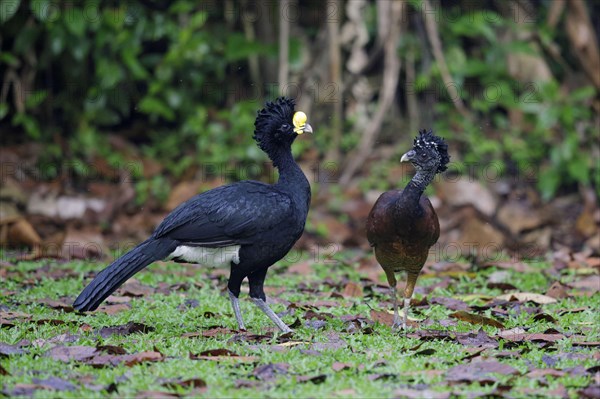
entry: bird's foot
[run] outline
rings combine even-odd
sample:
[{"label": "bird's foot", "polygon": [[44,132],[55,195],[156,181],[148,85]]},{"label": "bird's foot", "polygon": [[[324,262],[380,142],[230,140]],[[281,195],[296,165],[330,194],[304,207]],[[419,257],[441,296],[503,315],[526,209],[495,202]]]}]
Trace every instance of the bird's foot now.
[{"label": "bird's foot", "polygon": [[281,330],[283,334],[288,333],[292,333],[295,331],[289,327],[290,326],[285,325],[285,328]]},{"label": "bird's foot", "polygon": [[263,299],[259,298],[251,298],[254,302],[274,323],[279,328],[281,332],[286,333],[293,332],[293,330],[282,321],[273,311],[266,303]]},{"label": "bird's foot", "polygon": [[407,329],[407,324],[402,320],[398,319],[394,319],[392,326],[392,329],[396,331],[405,330]]}]

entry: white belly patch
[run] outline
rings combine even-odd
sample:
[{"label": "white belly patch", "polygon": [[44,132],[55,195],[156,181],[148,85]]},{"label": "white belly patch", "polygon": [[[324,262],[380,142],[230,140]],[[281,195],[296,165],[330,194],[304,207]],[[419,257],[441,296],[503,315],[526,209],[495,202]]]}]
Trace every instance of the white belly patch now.
[{"label": "white belly patch", "polygon": [[198,247],[181,245],[176,248],[168,257],[167,259],[176,259],[187,262],[216,267],[225,267],[230,265],[230,261],[238,265],[240,261],[239,256],[240,245],[217,248]]}]

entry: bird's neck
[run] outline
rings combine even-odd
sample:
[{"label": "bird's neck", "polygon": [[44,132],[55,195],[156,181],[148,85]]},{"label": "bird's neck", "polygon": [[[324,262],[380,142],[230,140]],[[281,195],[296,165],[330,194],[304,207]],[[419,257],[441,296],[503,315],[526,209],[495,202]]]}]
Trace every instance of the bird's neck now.
[{"label": "bird's neck", "polygon": [[295,161],[291,152],[291,149],[282,149],[272,154],[271,159],[274,165],[278,170],[279,174],[279,178],[276,186],[284,191],[289,192],[297,193],[297,195],[304,196],[310,195],[310,186],[306,177],[299,166]]},{"label": "bird's neck", "polygon": [[407,210],[411,211],[412,214],[418,215],[420,208],[419,202],[421,196],[426,188],[433,180],[435,176],[435,171],[430,171],[418,170],[411,180],[404,189],[400,200],[397,204],[397,207],[401,208],[406,211]]}]

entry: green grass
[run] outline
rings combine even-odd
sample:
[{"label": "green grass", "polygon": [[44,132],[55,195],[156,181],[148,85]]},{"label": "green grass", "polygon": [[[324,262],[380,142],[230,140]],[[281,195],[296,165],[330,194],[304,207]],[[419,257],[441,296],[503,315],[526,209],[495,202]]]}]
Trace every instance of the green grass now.
[{"label": "green grass", "polygon": [[[226,333],[215,337],[182,337],[186,333],[209,331],[216,325],[235,330],[235,322],[227,296],[221,291],[226,285],[226,277],[202,267],[167,263],[154,265],[134,277],[143,285],[156,288],[161,284],[189,283],[187,289],[173,290],[167,294],[155,293],[130,300],[131,308],[112,315],[97,312],[84,315],[54,309],[38,302],[43,298],[73,300],[84,285],[84,273],[101,270],[105,263],[79,261],[67,263],[39,261],[1,265],[0,312],[21,312],[31,316],[0,328],[0,343],[14,345],[21,342],[22,354],[0,355],[0,364],[10,375],[0,375],[0,387],[6,396],[31,395],[38,397],[133,397],[145,391],[158,391],[185,396],[234,397],[394,397],[399,389],[427,389],[423,396],[431,396],[431,391],[466,396],[473,394],[506,392],[510,395],[560,397],[564,391],[571,397],[577,397],[580,390],[593,384],[598,364],[597,347],[574,344],[579,341],[600,341],[600,326],[597,315],[600,308],[600,295],[583,295],[571,290],[571,296],[546,306],[529,303],[507,307],[505,316],[492,309],[471,312],[501,320],[507,329],[522,327],[529,333],[542,333],[552,328],[566,336],[556,342],[528,341],[513,343],[494,336],[501,330],[488,326],[478,326],[454,319],[448,324],[450,309],[434,304],[412,308],[411,315],[422,322],[407,335],[370,320],[370,310],[390,310],[387,290],[363,279],[354,264],[313,264],[314,272],[306,275],[288,273],[286,264],[274,265],[267,277],[267,294],[277,300],[272,306],[276,312],[285,312],[283,319],[290,325],[298,318],[301,324],[291,337],[281,336],[266,317],[247,299],[247,290],[242,293],[242,309],[248,330],[247,334]],[[163,360],[129,366],[122,364],[97,368],[83,361],[60,362],[47,355],[52,346],[82,346],[114,345],[122,347],[130,354],[156,350],[163,354]],[[494,297],[505,292],[486,288],[488,276],[499,269],[492,267],[448,276],[430,273],[423,275],[417,285],[423,289],[448,279],[449,285],[427,293],[427,299],[478,294]],[[532,263],[533,273],[519,273],[509,270],[507,280],[521,291],[544,293],[554,280],[569,283],[582,277],[569,270],[550,278],[546,262]],[[492,360],[509,365],[517,370],[516,374],[498,374],[488,381],[448,382],[446,372],[454,366]],[[457,333],[477,332],[481,327],[499,346],[486,349],[461,344],[454,339]],[[304,319],[305,310],[318,300],[335,301],[337,306],[313,309],[332,314],[318,330]],[[146,333],[100,336],[100,328],[121,325],[130,322],[142,323],[155,329]],[[224,348],[251,359],[192,360],[189,353]],[[33,382],[55,376],[71,382],[75,389],[56,392]],[[255,377],[253,371],[259,366],[279,363],[287,364],[287,369],[264,380]],[[347,282],[361,283],[365,297],[343,298],[338,297]],[[200,378],[207,383],[202,391],[165,382]],[[535,369],[559,370],[558,375],[532,378],[526,374]],[[351,331],[343,315],[355,315],[358,328]],[[538,312],[552,316],[557,322],[533,320]],[[451,333],[448,339],[431,338],[432,330]],[[472,306],[485,305],[487,300],[474,298],[467,303]],[[198,306],[180,310],[188,300],[198,300]],[[349,364],[346,369],[335,371],[332,365],[340,362]],[[352,259],[354,254],[340,253],[337,258]],[[301,382],[302,378],[324,376],[314,381]],[[48,322],[37,324],[37,320],[60,320],[66,323]],[[106,392],[112,382],[119,392]],[[298,305],[286,310],[286,302]],[[571,314],[565,310],[584,308]],[[258,338],[251,334],[266,334]]]}]

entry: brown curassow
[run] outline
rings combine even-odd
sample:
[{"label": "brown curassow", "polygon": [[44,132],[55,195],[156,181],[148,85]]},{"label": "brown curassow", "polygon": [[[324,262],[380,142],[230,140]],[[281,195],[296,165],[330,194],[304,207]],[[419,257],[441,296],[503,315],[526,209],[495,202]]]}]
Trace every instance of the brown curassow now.
[{"label": "brown curassow", "polygon": [[394,305],[394,328],[399,326],[398,304],[396,290],[396,272],[407,271],[407,281],[404,293],[404,313],[402,328],[406,328],[408,308],[418,276],[428,256],[429,250],[438,240],[440,232],[438,217],[430,201],[423,193],[428,184],[433,180],[436,174],[446,170],[449,158],[447,145],[443,139],[435,135],[431,131],[421,130],[419,136],[415,138],[413,148],[402,156],[401,162],[411,162],[416,169],[416,173],[404,190],[394,190],[383,193],[377,200],[368,217],[366,229],[368,241],[373,248],[377,260],[384,270],[389,283]]}]

